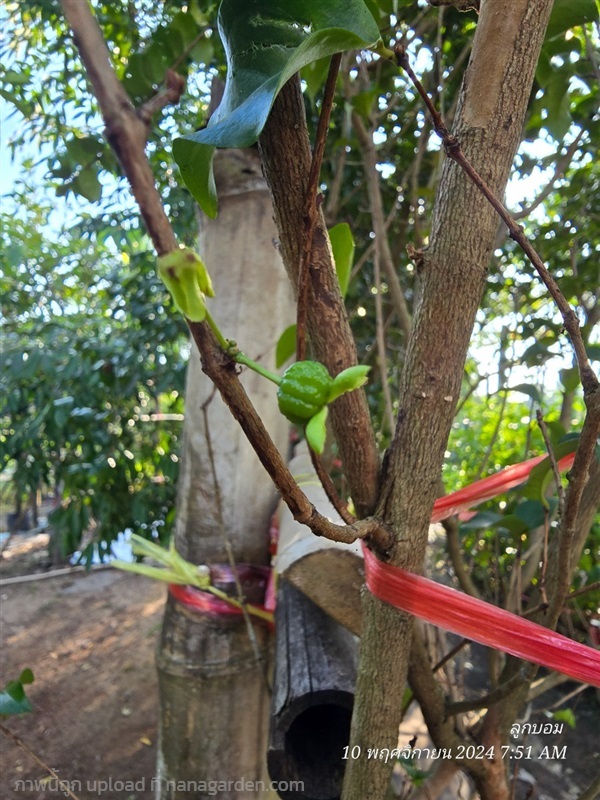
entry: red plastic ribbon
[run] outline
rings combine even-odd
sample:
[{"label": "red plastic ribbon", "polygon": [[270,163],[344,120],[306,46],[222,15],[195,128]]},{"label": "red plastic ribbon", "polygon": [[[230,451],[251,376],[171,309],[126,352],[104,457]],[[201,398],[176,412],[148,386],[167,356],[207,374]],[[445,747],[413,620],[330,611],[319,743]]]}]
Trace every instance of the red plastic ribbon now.
[{"label": "red plastic ribbon", "polygon": [[589,684],[600,687],[600,652],[498,607],[425,578],[381,562],[363,545],[366,571],[366,584],[371,593],[381,600],[448,631],[490,647],[547,667]]},{"label": "red plastic ribbon", "polygon": [[[198,612],[214,615],[242,616],[243,610],[209,593],[192,586],[173,584],[169,584],[169,592],[175,600],[186,607]],[[264,567],[245,564],[238,564],[237,569],[237,575],[247,600],[262,610],[268,610],[261,604],[264,600],[266,588],[270,578],[271,569]],[[235,598],[235,577],[228,565],[210,565],[211,582],[218,588],[224,591],[229,590]]]},{"label": "red plastic ribbon", "polygon": [[[547,457],[542,455],[508,467],[488,477],[475,482],[457,491],[436,500],[434,504],[431,522],[436,523],[491,498],[508,491],[524,482],[529,476],[533,468]],[[560,472],[570,469],[574,461],[575,453],[571,453],[558,460],[557,465]]]}]

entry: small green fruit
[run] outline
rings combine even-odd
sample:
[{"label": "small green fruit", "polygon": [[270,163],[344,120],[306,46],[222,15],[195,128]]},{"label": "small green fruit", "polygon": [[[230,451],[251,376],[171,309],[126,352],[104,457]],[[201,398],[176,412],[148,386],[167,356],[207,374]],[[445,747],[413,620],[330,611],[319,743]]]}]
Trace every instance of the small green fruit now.
[{"label": "small green fruit", "polygon": [[299,424],[303,424],[321,410],[328,401],[333,381],[326,368],[323,364],[313,361],[300,361],[293,364],[284,372],[277,392],[279,409],[289,421]]}]

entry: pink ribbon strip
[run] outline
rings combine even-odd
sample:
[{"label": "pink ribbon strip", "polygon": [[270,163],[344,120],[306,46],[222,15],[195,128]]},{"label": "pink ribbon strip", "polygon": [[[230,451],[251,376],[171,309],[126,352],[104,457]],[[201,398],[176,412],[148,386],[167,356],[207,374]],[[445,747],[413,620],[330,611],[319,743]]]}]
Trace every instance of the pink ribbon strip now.
[{"label": "pink ribbon strip", "polygon": [[[435,523],[510,490],[524,482],[529,476],[533,468],[548,456],[542,455],[508,467],[488,477],[475,482],[457,491],[436,500],[434,504],[431,522]],[[570,469],[574,461],[575,453],[571,453],[558,460],[557,465],[560,472]]]},{"label": "pink ribbon strip", "polygon": [[425,578],[381,562],[363,545],[367,587],[374,596],[387,603],[450,632],[512,655],[544,666],[589,684],[600,687],[600,652],[498,607]]}]

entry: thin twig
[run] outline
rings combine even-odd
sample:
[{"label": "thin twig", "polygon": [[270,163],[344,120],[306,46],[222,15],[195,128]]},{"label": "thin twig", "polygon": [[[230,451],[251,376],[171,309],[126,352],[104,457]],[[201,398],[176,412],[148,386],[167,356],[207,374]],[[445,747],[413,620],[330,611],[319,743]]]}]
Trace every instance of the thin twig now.
[{"label": "thin twig", "polygon": [[539,714],[550,711],[553,711],[563,705],[574,697],[587,689],[588,684],[581,684],[575,689],[568,693],[552,704],[542,709],[537,709],[535,713],[539,713]]},{"label": "thin twig", "polygon": [[303,360],[306,356],[306,326],[308,295],[308,289],[310,281],[310,265],[313,241],[317,219],[317,201],[318,185],[335,91],[336,82],[342,55],[339,53],[332,56],[329,67],[317,130],[308,183],[305,202],[305,228],[303,237],[301,257],[298,273],[298,295],[296,345],[296,357],[298,361]]},{"label": "thin twig", "polygon": [[[373,227],[378,244],[379,252],[387,278],[390,291],[390,296],[406,341],[409,337],[412,320],[394,264],[384,220],[383,204],[379,176],[377,169],[377,155],[371,132],[367,131],[360,116],[354,111],[352,117],[354,128],[361,148]],[[393,210],[396,211],[396,204],[394,204]]]},{"label": "thin twig", "polygon": [[[565,603],[574,599],[591,591],[597,591],[600,587],[600,581],[597,581],[569,593],[565,598]],[[526,618],[547,610],[548,604],[546,603],[542,603],[526,611],[521,615]]]},{"label": "thin twig", "polygon": [[172,69],[168,69],[166,73],[165,82],[165,88],[161,89],[140,107],[137,112],[138,117],[149,127],[153,117],[167,105],[174,105],[178,104],[185,87],[185,79]]},{"label": "thin twig", "polygon": [[54,780],[56,780],[60,790],[73,800],[81,800],[70,789],[67,782],[63,781],[54,770],[50,767],[33,752],[25,743],[21,738],[17,736],[2,724],[0,722],[0,730],[18,746],[34,759],[36,763],[49,773]]},{"label": "thin twig", "polygon": [[[335,92],[336,83],[342,56],[340,52],[332,56],[326,81],[311,163],[305,203],[305,227],[298,276],[298,293],[296,335],[296,360],[300,361],[306,358],[306,334],[308,291],[310,280],[310,267],[314,234],[317,220],[318,186]],[[324,467],[319,455],[310,448],[311,462],[329,500],[345,522],[350,524],[356,520],[348,511],[346,506],[338,495],[335,487]]]},{"label": "thin twig", "polygon": [[487,467],[499,434],[505,411],[508,397],[508,389],[504,387],[502,400],[495,427],[488,444],[483,459],[475,476],[474,480],[479,480],[483,475]]},{"label": "thin twig", "polygon": [[585,594],[591,591],[595,591],[600,589],[600,581],[597,581],[576,590],[574,590],[567,595],[566,600],[567,602],[577,597]]},{"label": "thin twig", "polygon": [[582,385],[586,391],[597,391],[600,385],[590,365],[581,334],[577,315],[563,295],[558,285],[529,241],[521,228],[466,158],[458,139],[450,133],[426,91],[410,66],[408,56],[404,48],[397,46],[395,52],[397,63],[406,71],[426,105],[432,118],[434,130],[442,140],[446,155],[457,162],[497,212],[508,228],[510,236],[517,242],[528,257],[557,305],[562,316],[565,328],[569,334],[577,357]]},{"label": "thin twig", "polygon": [[352,524],[357,521],[355,516],[349,511],[347,506],[340,497],[332,480],[327,472],[319,455],[309,447],[311,461],[317,476],[329,500],[339,515],[346,524]]},{"label": "thin twig", "polygon": [[516,687],[521,686],[523,679],[521,672],[517,672],[503,684],[498,687],[483,697],[475,699],[450,703],[446,707],[446,713],[448,717],[466,713],[470,711],[489,708],[499,702],[514,691]]},{"label": "thin twig", "polygon": [[565,494],[560,473],[555,455],[551,443],[548,429],[541,410],[537,408],[536,413],[536,419],[542,435],[550,462],[556,486],[558,497],[558,517],[562,518],[564,507]]}]

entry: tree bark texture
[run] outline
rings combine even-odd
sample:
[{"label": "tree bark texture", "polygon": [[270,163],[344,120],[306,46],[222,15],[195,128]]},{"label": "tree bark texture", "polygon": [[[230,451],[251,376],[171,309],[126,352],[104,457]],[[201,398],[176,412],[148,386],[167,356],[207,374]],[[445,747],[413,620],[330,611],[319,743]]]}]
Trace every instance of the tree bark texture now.
[{"label": "tree bark texture", "polygon": [[[305,201],[311,162],[311,153],[304,115],[304,109],[299,80],[297,75],[279,93],[259,141],[263,169],[272,194],[283,260],[293,286],[297,287],[305,225]],[[333,376],[357,362],[356,348],[341,295],[323,213],[319,207],[312,245],[308,299],[307,323],[313,357],[324,364]],[[379,471],[379,460],[364,392],[356,390],[337,399],[330,407],[330,418],[352,497],[359,516],[367,516],[375,506]]]},{"label": "tree bark texture", "polygon": [[[160,735],[158,765],[162,800],[176,800],[192,796],[169,782],[206,781],[267,780],[264,761],[267,743],[269,700],[264,673],[243,621],[192,612],[171,599],[167,604],[157,659],[160,691]],[[228,562],[224,536],[229,540],[236,563],[267,564],[269,519],[277,502],[273,486],[235,419],[201,369],[197,349],[193,346],[187,378],[185,423],[175,542],[178,551],[187,559],[198,564]],[[199,250],[212,277],[216,296],[211,302],[211,312],[227,337],[234,339],[249,356],[273,370],[275,343],[292,318],[291,292],[276,247],[271,205],[256,150],[228,151],[216,157],[215,172],[220,194],[220,212],[217,221],[202,223]],[[247,370],[241,379],[280,451],[287,453],[289,425],[278,409],[275,385]],[[264,664],[268,662],[271,635],[262,623],[254,624],[256,644]],[[255,793],[232,791],[217,795],[223,798],[252,798]]]},{"label": "tree bark texture", "polygon": [[[429,247],[417,256],[418,291],[401,384],[396,433],[383,465],[382,486],[376,513],[397,532],[398,542],[392,558],[394,564],[414,572],[421,572],[427,541],[428,526],[460,387],[464,363],[476,313],[481,298],[498,222],[495,213],[457,165],[446,159],[436,199]],[[453,132],[460,140],[466,156],[496,194],[502,197],[521,134],[525,113],[552,0],[489,0],[483,2],[470,61],[463,81]],[[374,747],[389,747],[397,732],[410,645],[411,620],[365,594],[361,654],[351,744]],[[389,787],[390,768],[381,762],[364,760],[349,761],[343,799],[384,798]],[[484,779],[478,787],[484,800],[507,798],[505,780],[497,781],[499,765],[491,762],[490,791]]]}]

